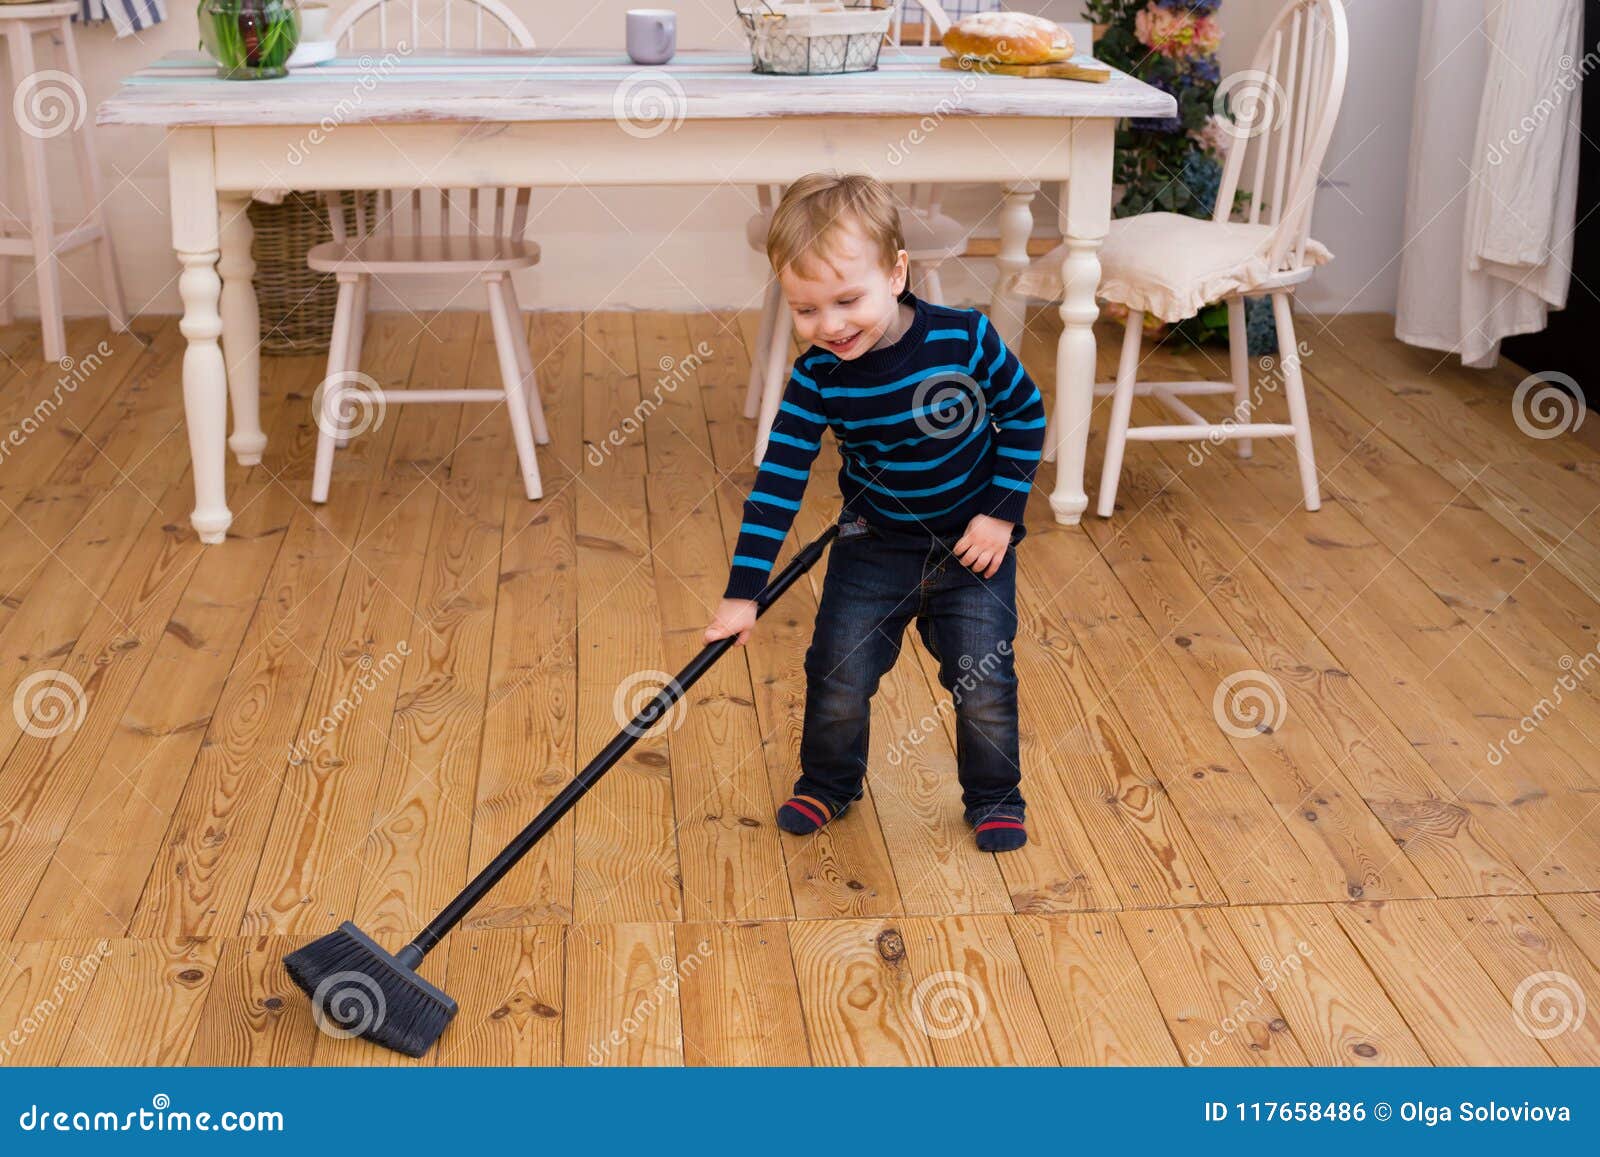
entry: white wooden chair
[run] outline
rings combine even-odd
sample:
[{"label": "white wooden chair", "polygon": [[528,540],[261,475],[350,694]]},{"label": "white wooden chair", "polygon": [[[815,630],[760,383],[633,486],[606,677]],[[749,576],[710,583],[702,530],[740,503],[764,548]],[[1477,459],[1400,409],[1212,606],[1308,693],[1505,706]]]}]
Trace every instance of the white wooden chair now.
[{"label": "white wooden chair", "polygon": [[[1128,313],[1116,381],[1096,384],[1095,393],[1114,397],[1096,511],[1104,518],[1112,515],[1126,441],[1235,440],[1240,458],[1250,457],[1253,437],[1293,437],[1306,510],[1319,509],[1320,497],[1297,340],[1291,313],[1291,295],[1331,254],[1309,236],[1313,198],[1343,94],[1348,61],[1348,30],[1341,0],[1289,0],[1267,29],[1249,71],[1227,78],[1233,124],[1215,209],[1210,221],[1165,212],[1114,220],[1100,255],[1100,298],[1125,305]],[[1227,301],[1231,381],[1137,382],[1145,313],[1173,323],[1220,299]],[[1289,423],[1252,422],[1251,371],[1247,348],[1243,297],[1270,295],[1279,345],[1278,363],[1289,412]],[[1061,250],[1035,261],[1017,282],[1019,292],[1060,301]],[[1153,396],[1180,421],[1174,425],[1129,426],[1134,397]],[[1181,399],[1187,395],[1232,394],[1235,410],[1221,423],[1207,419]],[[1237,194],[1246,188],[1245,220],[1231,219]],[[1051,458],[1056,439],[1053,420],[1046,436],[1046,459]],[[1241,181],[1249,163],[1249,185]]]},{"label": "white wooden chair", "polygon": [[[443,189],[377,190],[374,213],[367,215],[364,193],[355,192],[354,231],[346,223],[347,192],[326,194],[333,240],[313,247],[307,254],[311,268],[337,276],[338,291],[327,375],[318,397],[318,438],[311,495],[315,503],[327,501],[335,449],[345,444],[351,416],[374,405],[505,401],[528,499],[543,497],[535,446],[549,441],[521,311],[512,280],[513,271],[534,266],[540,259],[539,245],[525,239],[530,192],[527,188]],[[378,389],[357,376],[371,279],[386,281],[420,276],[476,279],[486,292],[502,378],[502,389]],[[497,0],[356,0],[329,29],[329,36],[347,52],[365,48],[391,50],[404,43],[407,50],[500,47],[531,49],[535,42],[522,22]],[[408,5],[409,19],[391,15]]]},{"label": "white wooden chair", "polygon": [[[941,211],[942,188],[934,183],[906,187],[899,209],[911,267],[910,274],[912,289],[934,304],[944,304],[940,265],[965,252],[972,229]],[[780,284],[775,276],[768,282],[755,351],[752,356],[743,416],[758,419],[754,462],[760,465],[787,380],[791,326],[784,324],[787,315]],[[758,210],[746,224],[747,242],[764,256],[768,229],[781,189],[758,186]],[[935,44],[952,23],[937,0],[917,0],[927,17],[921,25],[922,45]],[[892,43],[901,44],[903,13],[897,2],[887,38]]]}]

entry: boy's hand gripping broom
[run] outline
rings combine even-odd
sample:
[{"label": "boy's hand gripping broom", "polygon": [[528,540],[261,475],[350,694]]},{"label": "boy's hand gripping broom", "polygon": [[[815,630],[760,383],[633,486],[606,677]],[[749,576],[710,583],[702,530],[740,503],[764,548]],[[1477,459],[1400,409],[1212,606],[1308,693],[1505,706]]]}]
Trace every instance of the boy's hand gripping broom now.
[{"label": "boy's hand gripping broom", "polygon": [[[709,644],[673,679],[621,731],[534,819],[497,857],[398,954],[390,954],[351,922],[283,958],[289,976],[310,995],[318,1018],[346,1035],[356,1035],[412,1057],[421,1056],[436,1042],[458,1010],[455,1000],[416,973],[423,958],[635,743],[655,725],[678,700],[736,641],[735,635]],[[836,525],[805,547],[756,597],[758,618],[816,563],[839,530]]]}]

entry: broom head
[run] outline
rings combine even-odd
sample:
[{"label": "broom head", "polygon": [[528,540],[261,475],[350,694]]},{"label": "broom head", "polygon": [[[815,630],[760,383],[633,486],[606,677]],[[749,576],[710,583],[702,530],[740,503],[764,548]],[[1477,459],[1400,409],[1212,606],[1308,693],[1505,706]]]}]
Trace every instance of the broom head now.
[{"label": "broom head", "polygon": [[420,1057],[437,1041],[459,1009],[455,1001],[362,932],[354,923],[346,921],[337,929],[283,958],[286,970],[295,983],[310,996],[317,1023],[324,1032],[337,1037],[358,1036],[408,1056]]}]

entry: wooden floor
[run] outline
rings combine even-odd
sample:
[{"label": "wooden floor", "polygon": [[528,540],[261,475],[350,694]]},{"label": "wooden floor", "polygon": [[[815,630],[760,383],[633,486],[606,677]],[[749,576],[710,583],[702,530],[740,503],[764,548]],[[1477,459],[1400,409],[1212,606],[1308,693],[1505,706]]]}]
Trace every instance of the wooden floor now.
[{"label": "wooden floor", "polygon": [[[690,706],[637,748],[425,963],[462,1012],[427,1064],[1592,1064],[1600,1062],[1600,660],[1600,455],[1572,437],[1538,440],[1520,433],[1510,403],[1515,367],[1480,375],[1395,343],[1370,316],[1301,320],[1327,504],[1305,514],[1287,445],[1263,442],[1246,462],[1226,447],[1132,446],[1117,517],[1062,528],[1036,491],[1019,565],[1023,754],[1032,843],[1015,855],[980,855],[960,819],[950,715],[929,659],[914,638],[876,703],[869,799],[815,839],[782,836],[770,818],[797,770],[803,659],[821,567],[689,695]],[[0,1064],[413,1064],[315,1028],[279,957],[350,917],[396,949],[613,734],[650,684],[691,657],[721,588],[748,485],[753,424],[740,416],[753,315],[545,314],[528,318],[553,440],[540,453],[547,498],[524,501],[501,408],[396,407],[340,455],[329,505],[308,505],[318,358],[264,362],[265,464],[231,470],[233,537],[203,549],[192,534],[175,319],[144,318],[130,336],[75,322],[73,368],[44,362],[29,326],[0,330],[0,671],[14,707],[0,716]],[[386,385],[495,385],[488,320],[460,313],[375,318],[365,371]],[[809,539],[837,505],[830,443],[796,530]],[[1050,395],[1054,318],[1035,316],[1023,358]],[[1207,360],[1161,350],[1144,372],[1163,379]],[[1265,714],[1231,717],[1224,682]]]}]

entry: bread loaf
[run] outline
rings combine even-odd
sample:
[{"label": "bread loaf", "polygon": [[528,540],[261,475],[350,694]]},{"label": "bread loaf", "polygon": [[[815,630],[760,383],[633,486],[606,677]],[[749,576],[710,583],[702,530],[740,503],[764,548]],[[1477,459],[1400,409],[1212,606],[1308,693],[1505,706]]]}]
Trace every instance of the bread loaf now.
[{"label": "bread loaf", "polygon": [[1006,11],[989,11],[969,16],[952,25],[943,37],[943,46],[955,56],[973,56],[1004,64],[1036,64],[1066,60],[1074,54],[1075,46],[1071,33],[1051,20],[1028,14]]}]

